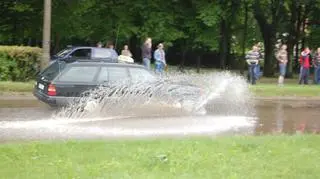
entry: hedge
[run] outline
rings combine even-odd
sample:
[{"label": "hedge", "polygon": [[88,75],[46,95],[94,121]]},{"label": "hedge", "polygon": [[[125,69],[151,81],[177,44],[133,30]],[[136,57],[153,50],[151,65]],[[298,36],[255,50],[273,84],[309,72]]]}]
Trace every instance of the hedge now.
[{"label": "hedge", "polygon": [[36,47],[18,46],[0,46],[0,81],[27,81],[33,79],[40,68],[40,63],[41,55],[42,51],[41,48]]}]

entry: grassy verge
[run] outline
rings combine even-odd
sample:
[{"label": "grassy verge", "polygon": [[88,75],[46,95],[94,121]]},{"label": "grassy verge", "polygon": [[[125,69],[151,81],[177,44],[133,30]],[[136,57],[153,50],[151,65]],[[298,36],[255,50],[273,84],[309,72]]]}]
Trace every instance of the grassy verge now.
[{"label": "grassy verge", "polygon": [[250,137],[238,137],[211,139],[205,138],[184,139],[166,140],[168,139],[148,140],[116,141],[81,141],[33,143],[23,144],[6,144],[0,145],[0,158],[1,178],[118,178],[237,178],[243,178],[247,179],[254,178],[320,178],[320,156],[320,136],[306,135],[296,136],[272,136]]},{"label": "grassy verge", "polygon": [[280,87],[276,85],[278,84],[263,84],[259,84],[254,86],[250,86],[250,90],[257,96],[263,97],[282,96],[301,97],[320,97],[320,86],[313,85],[303,86],[305,85],[289,84],[285,84],[287,85]]},{"label": "grassy verge", "polygon": [[[275,78],[263,78],[258,81],[258,84],[254,86],[250,86],[250,90],[257,96],[266,97],[281,96],[285,96],[308,97],[320,97],[320,85],[298,85],[296,79],[288,79],[286,80],[286,84],[282,87],[277,86],[277,79]],[[34,82],[32,81],[30,82],[0,82],[0,93],[7,92],[31,92],[33,88]]]},{"label": "grassy verge", "polygon": [[0,81],[0,92],[31,92],[33,88],[34,84],[34,81],[26,82],[16,82],[4,81]]}]

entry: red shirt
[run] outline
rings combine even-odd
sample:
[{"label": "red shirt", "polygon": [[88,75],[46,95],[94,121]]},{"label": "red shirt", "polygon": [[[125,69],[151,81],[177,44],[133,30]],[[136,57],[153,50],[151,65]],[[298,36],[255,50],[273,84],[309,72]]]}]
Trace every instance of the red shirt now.
[{"label": "red shirt", "polygon": [[301,66],[302,66],[306,68],[310,68],[311,65],[310,64],[311,61],[310,54],[305,54],[307,55],[301,55],[300,60],[299,59]]}]

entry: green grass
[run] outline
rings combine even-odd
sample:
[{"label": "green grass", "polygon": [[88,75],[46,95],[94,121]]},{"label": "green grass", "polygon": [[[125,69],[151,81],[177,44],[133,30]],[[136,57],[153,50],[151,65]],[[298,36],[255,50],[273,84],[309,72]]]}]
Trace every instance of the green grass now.
[{"label": "green grass", "polygon": [[[267,97],[283,96],[300,97],[320,97],[320,85],[298,85],[297,83],[297,79],[286,79],[285,84],[282,88],[277,85],[277,79],[275,78],[261,78],[261,79],[257,81],[257,85],[251,86],[250,85],[250,89],[256,96]],[[34,82],[35,81],[30,81],[32,82],[0,82],[0,93],[3,92],[31,92],[33,88]]]},{"label": "green grass", "polygon": [[[34,179],[41,178],[108,178],[179,178],[202,178],[238,178],[248,179],[265,178],[286,178],[290,179],[311,178],[320,178],[320,136],[312,135],[298,135],[294,136],[227,137],[214,139],[204,138],[182,139],[133,140],[93,141],[41,142],[35,142],[23,144],[0,144],[0,165],[1,173],[0,178],[30,178]],[[162,157],[166,156],[167,160]]]},{"label": "green grass", "polygon": [[259,83],[261,84],[250,86],[250,90],[257,96],[265,97],[280,96],[302,97],[320,97],[320,86],[314,85],[309,85],[307,86],[303,85],[291,84],[287,84],[281,87],[276,84],[263,84]]},{"label": "green grass", "polygon": [[34,81],[26,82],[18,82],[4,81],[0,81],[0,92],[31,92],[32,90],[34,85]]}]

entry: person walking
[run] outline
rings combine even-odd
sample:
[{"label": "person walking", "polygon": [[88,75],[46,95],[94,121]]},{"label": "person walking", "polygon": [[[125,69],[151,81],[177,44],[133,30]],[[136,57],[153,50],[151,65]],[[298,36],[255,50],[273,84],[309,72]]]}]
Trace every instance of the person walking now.
[{"label": "person walking", "polygon": [[149,71],[150,67],[151,60],[152,54],[152,40],[149,36],[145,41],[142,47],[142,52],[143,64]]},{"label": "person walking", "polygon": [[260,55],[258,51],[258,47],[257,46],[253,46],[252,50],[251,50],[246,54],[245,58],[248,65],[249,82],[253,85],[257,84],[256,83],[256,78],[255,71],[256,67],[259,63]]},{"label": "person walking", "polygon": [[300,71],[299,84],[305,83],[303,84],[308,84],[308,80],[310,71],[310,65],[312,58],[310,49],[307,46],[302,53],[299,60],[300,62]]},{"label": "person walking", "polygon": [[165,53],[163,49],[164,47],[162,43],[160,43],[159,45],[158,43],[157,49],[154,53],[155,65],[155,69],[156,73],[160,74],[162,75],[164,70],[166,66],[166,64]]},{"label": "person walking", "polygon": [[315,76],[315,82],[316,84],[320,84],[320,47],[318,47],[313,59],[314,70]]},{"label": "person walking", "polygon": [[278,81],[278,85],[282,86],[283,85],[286,72],[286,68],[288,60],[287,47],[287,45],[283,44],[280,48],[280,49],[276,54],[276,59],[278,60],[279,66],[279,71],[280,73]]},{"label": "person walking", "polygon": [[125,56],[132,57],[132,54],[128,47],[128,45],[124,45],[124,49],[121,51],[121,55]]}]

